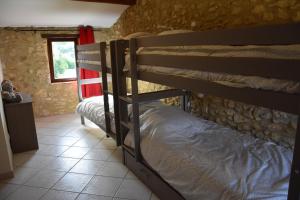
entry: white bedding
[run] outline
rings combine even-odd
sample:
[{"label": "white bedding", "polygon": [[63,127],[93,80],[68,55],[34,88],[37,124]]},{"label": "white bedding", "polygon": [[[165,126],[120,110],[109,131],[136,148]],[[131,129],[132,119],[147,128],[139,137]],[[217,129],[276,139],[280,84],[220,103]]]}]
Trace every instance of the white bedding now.
[{"label": "white bedding", "polygon": [[[163,47],[141,48],[136,52],[141,55],[146,54],[173,55],[184,56],[201,56],[224,57],[253,57],[291,59],[300,59],[300,45],[276,46],[215,46],[192,46],[170,47]],[[139,70],[149,72],[179,76],[210,81],[229,86],[236,87],[247,87],[285,92],[290,93],[300,93],[300,83],[296,82],[274,79],[270,79],[253,76],[248,76],[232,75],[221,73],[215,73],[191,70],[185,70],[172,68],[149,66],[139,66]],[[125,70],[130,70],[130,58],[127,54]]]},{"label": "white bedding", "polygon": [[[108,46],[105,51],[106,59],[106,63],[108,68],[111,68],[111,62],[110,47]],[[78,62],[82,63],[93,64],[101,66],[101,62],[100,60],[98,61],[94,61],[82,60],[78,59]],[[87,51],[83,54],[100,54],[100,52],[98,51]]]},{"label": "white bedding", "polygon": [[[84,99],[83,101],[78,104],[76,108],[76,112],[85,117],[99,126],[103,129],[105,130],[106,125],[105,124],[105,120],[104,101],[103,96],[94,96],[96,97],[92,97]],[[109,106],[110,112],[114,112],[113,97],[114,96],[108,95],[109,99]],[[114,118],[111,118],[111,129],[114,133],[115,131],[115,127]]]},{"label": "white bedding", "polygon": [[[176,108],[167,106],[161,106],[149,110],[140,116],[141,134],[141,152],[146,162],[171,185],[184,196],[187,200],[227,200],[256,199],[282,200],[287,198],[289,176],[292,157],[292,151],[271,142],[266,142],[246,134],[242,134],[236,131],[224,127],[213,122],[197,118]],[[133,141],[132,133],[129,133],[124,141],[126,145],[133,147]]]},{"label": "white bedding", "polygon": [[[104,101],[103,96],[96,96],[94,97],[86,98],[81,102],[77,105],[76,110],[77,113],[85,117],[99,126],[103,129],[105,130],[106,125],[105,124],[105,120]],[[139,112],[140,110],[140,114],[142,114],[148,110],[150,109],[161,105],[161,101],[152,101],[150,102],[142,103],[141,102]],[[114,102],[113,97],[112,95],[108,95],[109,99],[109,108],[110,112],[114,113]],[[115,126],[114,117],[112,117],[111,120],[111,129],[115,134]],[[130,104],[128,108],[129,110],[129,115],[131,118],[131,106]]]}]

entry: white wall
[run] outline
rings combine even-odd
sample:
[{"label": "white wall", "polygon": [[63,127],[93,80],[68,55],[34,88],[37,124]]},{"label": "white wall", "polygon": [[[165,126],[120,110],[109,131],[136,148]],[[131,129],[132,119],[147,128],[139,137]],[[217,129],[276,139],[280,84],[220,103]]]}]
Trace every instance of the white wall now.
[{"label": "white wall", "polygon": [[[3,175],[4,175],[13,171],[12,158],[12,154],[10,145],[9,141],[9,137],[6,124],[5,118],[3,104],[1,96],[0,99],[0,178],[2,174]],[[1,59],[0,61],[0,83],[2,82],[3,78],[2,68]]]}]

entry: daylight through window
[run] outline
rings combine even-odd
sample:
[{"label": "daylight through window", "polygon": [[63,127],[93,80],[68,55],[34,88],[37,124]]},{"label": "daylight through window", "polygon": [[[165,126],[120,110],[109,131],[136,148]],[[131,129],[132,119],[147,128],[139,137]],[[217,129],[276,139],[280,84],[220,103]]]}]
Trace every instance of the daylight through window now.
[{"label": "daylight through window", "polygon": [[48,38],[49,63],[50,67],[51,77],[51,82],[63,82],[76,80],[76,61],[75,50],[76,38]]}]

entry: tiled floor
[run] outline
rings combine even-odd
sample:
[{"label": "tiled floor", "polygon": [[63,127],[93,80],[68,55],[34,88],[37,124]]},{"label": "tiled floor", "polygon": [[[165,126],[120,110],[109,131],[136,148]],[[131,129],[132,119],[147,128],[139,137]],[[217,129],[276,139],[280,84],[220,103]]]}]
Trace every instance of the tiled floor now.
[{"label": "tiled floor", "polygon": [[36,119],[36,125],[40,149],[37,151],[32,151],[14,155],[15,177],[11,179],[0,181],[0,200],[35,200],[39,199],[46,200],[125,200],[157,200],[158,198],[145,186],[122,164],[120,148],[116,148],[113,140],[106,137],[103,131],[88,121],[86,126],[80,125],[80,118],[76,115],[62,115]]}]

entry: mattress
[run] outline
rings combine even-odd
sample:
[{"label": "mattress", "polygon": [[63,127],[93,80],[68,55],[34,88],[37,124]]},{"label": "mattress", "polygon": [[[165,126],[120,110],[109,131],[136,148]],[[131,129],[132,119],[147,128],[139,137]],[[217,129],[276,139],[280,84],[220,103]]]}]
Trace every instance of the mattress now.
[{"label": "mattress", "polygon": [[[242,134],[233,130],[203,119],[197,118],[174,107],[162,106],[150,109],[140,116],[141,140],[141,153],[146,162],[165,180],[179,192],[188,200],[197,200],[201,199],[218,200],[264,199],[275,200],[287,199],[289,177],[292,158],[292,151],[271,142],[267,142],[253,137],[247,134]],[[126,145],[133,147],[133,137],[130,131],[125,140]]]},{"label": "mattress", "polygon": [[[83,101],[78,104],[76,108],[76,112],[82,116],[86,117],[88,119],[105,130],[106,128],[105,122],[105,118],[104,101],[103,96],[94,96],[96,97],[92,97],[84,99]],[[159,101],[152,101],[148,102],[140,103],[140,107],[139,111],[141,115],[142,114],[148,110],[162,105],[163,104]],[[108,95],[109,99],[109,108],[110,112],[114,113],[114,102],[113,97],[112,95]],[[114,133],[116,132],[115,128],[115,124],[114,117],[111,117],[111,129]],[[128,112],[130,119],[132,116],[132,112],[131,105],[129,105],[128,110],[129,114]]]},{"label": "mattress", "polygon": [[[106,128],[105,122],[105,118],[104,101],[103,96],[94,96],[96,97],[92,97],[84,99],[83,101],[78,104],[76,108],[76,112],[82,116],[86,117],[88,119],[105,130]],[[110,112],[114,112],[113,96],[112,95],[108,95],[109,99],[109,106]],[[111,129],[114,133],[115,131],[115,126],[114,119],[112,116],[111,121]]]},{"label": "mattress", "polygon": [[[108,68],[111,68],[111,62],[110,47],[108,46],[105,51],[106,59],[106,63]],[[80,60],[78,61],[82,63],[93,64],[101,66],[99,65],[101,65],[101,61],[100,60],[98,61],[81,60]],[[100,52],[98,51],[87,51],[83,54],[100,54]]]},{"label": "mattress", "polygon": [[[156,47],[140,48],[137,52],[138,55],[152,54],[186,56],[200,56],[223,57],[259,57],[264,58],[287,59],[300,59],[300,45],[270,46],[218,46],[215,45],[211,46],[191,46],[169,47]],[[216,73],[192,70],[187,70],[172,68],[168,68],[161,66],[147,66],[143,65],[138,67],[139,71],[149,72],[161,74],[166,74],[188,78],[206,80],[233,87],[248,87],[252,88],[279,91],[290,93],[300,93],[300,83],[296,82],[276,79],[271,79],[254,76],[248,76],[232,75],[224,73]],[[128,71],[130,68],[130,58],[127,54],[125,70]]]}]

